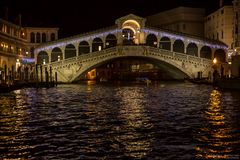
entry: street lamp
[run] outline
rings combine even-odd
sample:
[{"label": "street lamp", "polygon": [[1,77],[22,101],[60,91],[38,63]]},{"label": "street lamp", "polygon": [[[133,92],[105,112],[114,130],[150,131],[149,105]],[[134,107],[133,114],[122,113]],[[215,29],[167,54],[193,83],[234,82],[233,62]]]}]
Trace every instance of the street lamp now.
[{"label": "street lamp", "polygon": [[215,57],[213,60],[213,64],[216,64],[217,63],[217,59]]}]

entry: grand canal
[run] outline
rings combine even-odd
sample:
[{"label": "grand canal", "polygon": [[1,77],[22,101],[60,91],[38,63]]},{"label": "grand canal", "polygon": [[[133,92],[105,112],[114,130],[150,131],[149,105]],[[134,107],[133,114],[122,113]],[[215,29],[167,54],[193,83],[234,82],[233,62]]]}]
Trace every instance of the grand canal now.
[{"label": "grand canal", "polygon": [[240,92],[232,91],[222,91],[207,85],[199,85],[188,83],[156,83],[148,86],[144,85],[131,85],[113,84],[109,85],[97,84],[84,84],[60,85],[56,88],[44,89],[37,89],[31,88],[19,90],[6,94],[0,94],[0,159],[90,159],[149,159],[172,160],[205,159],[240,159]]}]

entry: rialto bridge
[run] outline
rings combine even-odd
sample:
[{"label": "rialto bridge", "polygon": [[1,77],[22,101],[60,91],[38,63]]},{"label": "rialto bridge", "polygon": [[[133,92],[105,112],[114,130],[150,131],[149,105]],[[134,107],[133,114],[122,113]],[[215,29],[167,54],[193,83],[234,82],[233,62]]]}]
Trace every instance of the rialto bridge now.
[{"label": "rialto bridge", "polygon": [[208,77],[212,71],[212,61],[215,57],[222,65],[226,64],[226,58],[227,46],[221,42],[209,40],[189,35],[182,34],[145,26],[145,19],[132,14],[117,19],[114,26],[107,28],[62,39],[44,44],[38,47],[35,51],[35,56],[36,64],[42,65],[48,69],[51,67],[53,73],[57,73],[59,82],[72,82],[78,80],[80,76],[86,75],[86,73],[99,66],[114,60],[138,59],[136,58],[144,59],[155,64],[170,74],[171,74],[174,79],[195,78],[201,74],[202,77]]}]

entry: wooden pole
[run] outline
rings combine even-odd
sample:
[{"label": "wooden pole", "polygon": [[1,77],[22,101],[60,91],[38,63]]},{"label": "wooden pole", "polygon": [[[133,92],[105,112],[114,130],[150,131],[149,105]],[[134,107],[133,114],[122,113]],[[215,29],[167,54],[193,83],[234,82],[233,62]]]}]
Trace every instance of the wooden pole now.
[{"label": "wooden pole", "polygon": [[40,74],[41,80],[40,78],[41,85],[43,81],[43,76],[42,65],[40,65]]},{"label": "wooden pole", "polygon": [[52,74],[52,67],[50,65],[50,83],[51,87],[53,83]]},{"label": "wooden pole", "polygon": [[58,80],[57,76],[57,72],[55,72],[55,85],[57,86],[58,81],[57,78]]},{"label": "wooden pole", "polygon": [[49,86],[49,75],[47,69],[47,67],[45,67],[45,84],[48,88]]},{"label": "wooden pole", "polygon": [[7,74],[7,65],[4,65],[4,84],[6,84]]},{"label": "wooden pole", "polygon": [[36,80],[36,87],[38,87],[38,80],[39,82],[38,77],[38,64],[35,65],[36,76],[35,74]]}]

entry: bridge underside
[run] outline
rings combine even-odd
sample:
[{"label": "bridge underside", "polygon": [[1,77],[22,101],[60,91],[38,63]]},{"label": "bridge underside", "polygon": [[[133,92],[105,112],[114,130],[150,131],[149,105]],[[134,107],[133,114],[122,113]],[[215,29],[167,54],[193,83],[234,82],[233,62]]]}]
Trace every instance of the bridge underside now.
[{"label": "bridge underside", "polygon": [[148,77],[149,79],[156,80],[181,80],[189,77],[188,75],[176,67],[170,64],[160,60],[149,57],[145,57],[133,56],[129,57],[127,56],[125,57],[118,57],[106,60],[96,64],[88,68],[77,76],[73,81],[79,81],[85,79],[94,79],[98,80],[104,78],[102,79],[109,80],[134,80],[139,77]]}]

